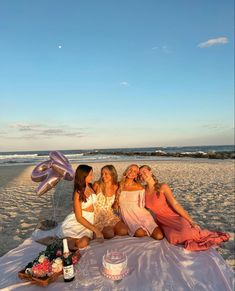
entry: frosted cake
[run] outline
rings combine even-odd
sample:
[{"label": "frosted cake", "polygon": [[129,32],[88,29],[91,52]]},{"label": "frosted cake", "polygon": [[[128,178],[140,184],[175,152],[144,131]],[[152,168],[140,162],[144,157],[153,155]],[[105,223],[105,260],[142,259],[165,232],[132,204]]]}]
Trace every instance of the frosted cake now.
[{"label": "frosted cake", "polygon": [[109,250],[108,249],[106,253],[104,256],[103,254],[101,271],[103,275],[110,279],[115,280],[119,280],[121,279],[128,274],[127,257],[124,253],[117,251]]}]

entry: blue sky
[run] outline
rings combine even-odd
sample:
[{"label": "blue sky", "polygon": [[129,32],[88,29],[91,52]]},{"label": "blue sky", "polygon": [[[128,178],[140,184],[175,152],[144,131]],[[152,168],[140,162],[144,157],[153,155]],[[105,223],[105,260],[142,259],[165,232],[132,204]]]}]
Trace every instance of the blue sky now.
[{"label": "blue sky", "polygon": [[156,146],[205,145],[234,144],[234,55],[234,1],[202,0],[194,1],[190,0],[166,1],[151,0],[141,1],[120,0],[116,1],[82,1],[50,0],[26,1],[0,0],[0,151],[23,150],[42,150]]}]

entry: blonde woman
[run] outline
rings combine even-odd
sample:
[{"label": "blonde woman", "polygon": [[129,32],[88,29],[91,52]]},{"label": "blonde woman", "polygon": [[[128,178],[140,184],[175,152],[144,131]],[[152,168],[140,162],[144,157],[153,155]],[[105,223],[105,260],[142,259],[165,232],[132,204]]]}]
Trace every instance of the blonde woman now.
[{"label": "blonde woman", "polygon": [[139,172],[139,168],[136,164],[132,164],[124,171],[122,179],[120,183],[119,195],[118,199],[121,215],[123,220],[129,229],[129,235],[137,237],[150,236],[157,240],[160,240],[164,237],[162,232],[147,209],[145,209],[145,190],[139,182],[137,182],[137,177]]},{"label": "blonde woman", "polygon": [[114,212],[112,207],[114,203],[116,196],[118,188],[118,176],[115,167],[112,165],[105,165],[101,170],[101,175],[99,181],[94,183],[93,187],[96,193],[95,221],[94,223],[95,227],[102,231],[104,238],[109,239],[116,235],[120,235],[120,236],[128,234],[128,229],[127,227]]}]

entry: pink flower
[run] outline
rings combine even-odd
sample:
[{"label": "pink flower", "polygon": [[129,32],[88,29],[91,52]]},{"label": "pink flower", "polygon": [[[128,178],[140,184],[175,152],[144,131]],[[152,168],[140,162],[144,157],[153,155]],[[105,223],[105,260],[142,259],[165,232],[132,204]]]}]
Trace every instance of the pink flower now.
[{"label": "pink flower", "polygon": [[72,256],[72,262],[73,264],[77,264],[78,263],[78,259],[77,256]]},{"label": "pink flower", "polygon": [[61,250],[57,250],[56,255],[56,257],[61,257],[62,255],[62,251]]},{"label": "pink flower", "polygon": [[45,259],[44,259],[42,263],[37,263],[33,265],[32,270],[33,276],[38,277],[44,277],[48,275],[49,277],[52,271],[52,268],[51,263],[47,258]]}]

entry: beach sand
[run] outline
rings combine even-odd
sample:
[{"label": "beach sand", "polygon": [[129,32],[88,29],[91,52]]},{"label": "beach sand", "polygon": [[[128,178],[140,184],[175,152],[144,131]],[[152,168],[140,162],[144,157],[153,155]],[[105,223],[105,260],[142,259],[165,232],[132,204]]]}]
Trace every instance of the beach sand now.
[{"label": "beach sand", "polygon": [[[229,265],[235,270],[234,245],[234,226],[235,222],[234,199],[234,160],[183,160],[182,159],[171,161],[146,161],[147,164],[151,166],[159,181],[168,183],[173,190],[176,198],[198,223],[203,228],[214,230],[229,232],[231,236],[230,241],[223,244],[218,250]],[[58,222],[62,221],[72,208],[72,198],[73,182],[61,180],[56,187],[40,197],[36,195],[35,190],[38,184],[31,181],[30,177],[34,166],[19,165],[15,166],[0,166],[0,256],[17,246],[30,236],[41,220],[48,219],[54,219]],[[131,162],[131,161],[107,163],[115,166],[120,177],[122,173]],[[98,179],[100,170],[106,163],[87,163],[94,168],[94,181]],[[146,164],[138,161],[138,165]],[[72,166],[76,168],[77,164]]]}]

